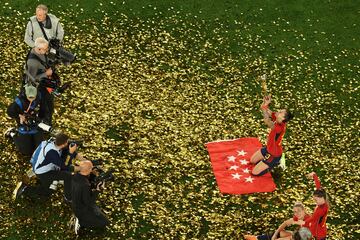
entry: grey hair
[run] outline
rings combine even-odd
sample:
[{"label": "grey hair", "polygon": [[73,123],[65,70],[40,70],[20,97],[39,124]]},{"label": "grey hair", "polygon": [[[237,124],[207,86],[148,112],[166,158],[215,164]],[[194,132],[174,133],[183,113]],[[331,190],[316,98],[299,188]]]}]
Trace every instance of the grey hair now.
[{"label": "grey hair", "polygon": [[39,37],[35,39],[35,48],[43,48],[45,45],[48,46],[48,42],[45,38],[41,37]]},{"label": "grey hair", "polygon": [[44,11],[45,11],[46,15],[48,12],[48,7],[46,5],[42,4],[41,4],[37,6],[36,9],[40,9]]}]

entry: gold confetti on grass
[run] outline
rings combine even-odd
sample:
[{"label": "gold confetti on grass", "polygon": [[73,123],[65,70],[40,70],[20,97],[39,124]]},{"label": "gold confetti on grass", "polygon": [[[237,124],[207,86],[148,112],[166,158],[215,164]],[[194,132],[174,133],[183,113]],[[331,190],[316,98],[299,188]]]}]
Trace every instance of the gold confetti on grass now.
[{"label": "gold confetti on grass", "polygon": [[[72,81],[72,88],[56,100],[55,127],[63,130],[76,139],[84,139],[84,147],[80,150],[90,159],[100,158],[106,160],[106,167],[116,169],[116,179],[101,196],[101,203],[112,223],[104,237],[109,239],[120,236],[129,239],[203,239],[239,238],[246,233],[259,233],[274,229],[284,220],[291,216],[291,206],[296,201],[304,201],[310,212],[315,208],[311,196],[313,184],[304,179],[304,173],[316,170],[331,197],[331,208],[328,220],[329,239],[350,239],[359,228],[356,218],[359,214],[357,204],[359,197],[358,151],[359,129],[358,83],[359,65],[354,62],[359,56],[359,50],[340,49],[328,42],[329,51],[305,48],[299,43],[310,37],[296,30],[282,19],[267,25],[276,25],[278,30],[289,32],[288,52],[279,54],[272,53],[280,46],[253,31],[258,27],[239,17],[234,26],[236,34],[230,35],[224,28],[228,23],[217,20],[202,20],[191,14],[174,13],[166,17],[160,13],[145,20],[119,13],[111,17],[104,15],[100,24],[92,18],[78,23],[71,20],[83,11],[75,11],[60,12],[66,30],[65,47],[78,54],[78,60],[69,67],[60,66],[58,70],[64,82]],[[271,108],[289,107],[295,111],[295,119],[290,123],[284,140],[288,167],[277,180],[278,189],[274,193],[256,194],[245,196],[223,196],[218,191],[204,144],[212,140],[252,136],[259,136],[264,142],[268,131],[263,126],[258,108],[261,102],[261,84],[254,79],[263,74],[267,74],[267,91],[273,95],[274,103]],[[71,234],[64,236],[63,232],[71,213],[69,207],[63,204],[60,192],[42,208],[26,200],[14,204],[9,197],[13,187],[29,165],[28,160],[16,153],[13,145],[1,138],[1,211],[3,219],[0,230],[2,237],[17,236],[24,238],[31,236],[72,238]],[[23,23],[30,13],[18,13],[19,18],[0,17],[0,29],[11,29],[0,36],[2,49],[0,70],[1,132],[15,123],[6,117],[6,108],[19,89],[20,75],[27,47],[22,43]]]}]

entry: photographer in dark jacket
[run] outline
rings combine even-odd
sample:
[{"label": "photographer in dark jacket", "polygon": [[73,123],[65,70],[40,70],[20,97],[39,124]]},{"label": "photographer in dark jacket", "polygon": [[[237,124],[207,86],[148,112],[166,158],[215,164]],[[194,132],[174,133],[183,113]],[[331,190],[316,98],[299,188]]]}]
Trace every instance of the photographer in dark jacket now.
[{"label": "photographer in dark jacket", "polygon": [[104,187],[104,183],[99,183],[96,187],[96,189],[91,189],[91,185],[89,179],[89,177],[92,171],[93,165],[91,161],[81,161],[80,164],[80,171],[72,177],[71,191],[72,199],[72,208],[76,217],[75,222],[75,232],[77,235],[80,228],[105,228],[109,223],[109,221],[101,210],[96,204],[96,198],[100,190]]},{"label": "photographer in dark jacket", "polygon": [[11,128],[6,131],[5,135],[13,139],[18,149],[22,154],[27,155],[31,155],[35,149],[40,143],[44,139],[43,133],[37,126],[39,122],[43,121],[47,118],[48,114],[45,107],[41,103],[41,96],[35,87],[31,85],[25,85],[24,90],[16,97],[14,102],[8,107],[7,112],[10,117],[16,120],[18,124],[18,129]]}]

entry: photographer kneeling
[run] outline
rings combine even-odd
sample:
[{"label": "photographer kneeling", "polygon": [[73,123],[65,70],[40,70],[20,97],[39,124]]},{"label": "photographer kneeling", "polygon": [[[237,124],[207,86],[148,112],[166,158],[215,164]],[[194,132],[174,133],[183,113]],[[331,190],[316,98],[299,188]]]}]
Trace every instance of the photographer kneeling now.
[{"label": "photographer kneeling", "polygon": [[79,167],[81,170],[72,177],[71,191],[72,197],[72,208],[76,217],[75,222],[75,232],[77,235],[80,228],[104,228],[110,223],[106,216],[96,204],[96,198],[98,194],[104,186],[104,182],[101,182],[96,185],[96,189],[92,189],[89,177],[93,170],[93,165],[91,161],[81,161]]},{"label": "photographer kneeling", "polygon": [[31,155],[44,138],[43,133],[38,127],[38,123],[43,121],[47,118],[48,114],[45,107],[40,103],[41,99],[40,95],[35,87],[29,84],[24,86],[24,90],[16,97],[14,102],[8,107],[7,112],[8,116],[16,120],[18,124],[18,129],[13,128],[6,130],[5,136],[12,138],[14,141],[16,146],[21,153],[25,155]]},{"label": "photographer kneeling", "polygon": [[[40,184],[36,186],[28,186],[21,182],[18,183],[13,196],[14,200],[22,194],[26,196],[47,198],[56,190],[50,187],[54,181],[64,180],[64,196],[66,201],[71,202],[71,172],[66,165],[66,158],[69,154],[71,160],[75,158],[80,160],[84,160],[82,156],[76,153],[77,145],[68,144],[69,137],[62,133],[56,135],[55,141],[43,141],[37,148],[33,154],[31,161],[34,172],[39,179]],[[78,171],[80,167],[74,166],[72,170]]]}]

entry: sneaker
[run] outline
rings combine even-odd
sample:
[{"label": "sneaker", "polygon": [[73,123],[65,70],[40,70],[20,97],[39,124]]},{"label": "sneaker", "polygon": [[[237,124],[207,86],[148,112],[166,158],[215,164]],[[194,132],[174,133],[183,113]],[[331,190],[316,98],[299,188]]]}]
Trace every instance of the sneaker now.
[{"label": "sneaker", "polygon": [[75,234],[78,235],[79,234],[80,226],[78,218],[75,217],[75,221],[74,228]]},{"label": "sneaker", "polygon": [[244,235],[245,240],[257,240],[257,236],[253,235]]},{"label": "sneaker", "polygon": [[17,132],[16,128],[12,127],[8,128],[4,133],[4,135],[7,139],[8,138],[12,139],[16,134]]},{"label": "sneaker", "polygon": [[67,198],[64,194],[63,196],[64,200],[66,203],[71,204],[72,202],[72,200]]},{"label": "sneaker", "polygon": [[76,218],[74,214],[73,214],[70,219],[67,225],[69,229],[72,229],[75,225],[75,220]]},{"label": "sneaker", "polygon": [[14,191],[13,190],[13,195],[12,197],[14,201],[17,199],[22,195],[24,191],[27,186],[22,182],[18,182],[16,187]]}]

